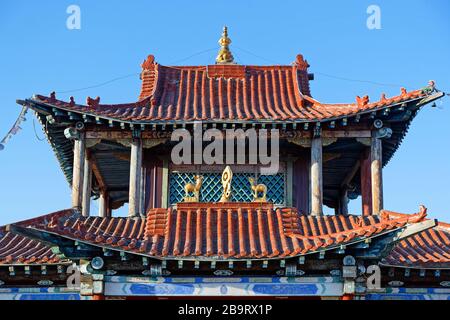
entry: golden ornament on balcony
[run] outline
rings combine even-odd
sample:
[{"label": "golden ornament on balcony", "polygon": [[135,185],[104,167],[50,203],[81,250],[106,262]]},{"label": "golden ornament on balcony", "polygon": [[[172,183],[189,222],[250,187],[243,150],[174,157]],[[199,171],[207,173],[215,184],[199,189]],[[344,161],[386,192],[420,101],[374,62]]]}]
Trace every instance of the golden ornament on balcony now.
[{"label": "golden ornament on balcony", "polygon": [[[195,184],[191,183],[187,183],[185,186],[185,193],[184,202],[199,202],[201,185],[202,187],[203,176],[197,175],[194,176]],[[194,195],[192,196],[189,194],[193,193]]]},{"label": "golden ornament on balcony", "polygon": [[[267,202],[266,196],[267,192],[267,188],[266,185],[262,184],[257,184],[254,178],[250,177],[248,179],[250,183],[252,192],[253,192],[253,202]],[[261,193],[261,197],[260,195]]]},{"label": "golden ornament on balcony", "polygon": [[229,202],[231,199],[232,192],[231,191],[231,185],[233,174],[233,173],[230,166],[226,166],[222,174],[222,178],[221,178],[223,189],[222,198],[221,196],[220,202]]}]

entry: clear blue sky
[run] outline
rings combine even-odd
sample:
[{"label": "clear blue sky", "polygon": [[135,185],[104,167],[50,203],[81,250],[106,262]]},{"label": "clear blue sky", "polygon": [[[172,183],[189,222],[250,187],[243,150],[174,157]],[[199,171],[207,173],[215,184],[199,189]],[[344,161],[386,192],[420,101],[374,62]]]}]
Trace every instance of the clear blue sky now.
[{"label": "clear blue sky", "polygon": [[[441,90],[450,91],[450,34],[450,1],[277,1],[171,1],[171,5],[165,1],[72,1],[2,1],[0,5],[0,140],[9,129],[21,109],[14,100],[29,97],[34,93],[48,94],[52,91],[63,91],[99,84],[117,77],[139,72],[142,60],[151,52],[161,64],[213,64],[218,41],[223,24],[228,25],[235,59],[242,64],[290,64],[300,52],[307,58],[316,76],[311,88],[313,97],[324,102],[353,102],[356,95],[369,94],[374,101],[383,91],[389,96],[399,94],[401,85],[409,89],[422,88],[429,79],[434,79]],[[438,103],[439,108],[424,108],[414,121],[406,138],[384,172],[385,209],[407,213],[416,212],[419,204],[426,204],[432,217],[450,222],[450,99],[447,97]],[[30,113],[22,131],[11,139],[0,155],[0,225],[70,207],[70,190],[49,144],[36,138]],[[84,102],[87,96],[101,96],[103,103],[135,102],[140,90],[140,80],[136,75],[92,89],[58,94],[58,98],[68,99],[71,94],[78,101]],[[367,7],[372,4],[380,5],[382,30],[370,30],[366,27]],[[81,30],[66,29],[67,7],[73,3],[81,7]],[[352,79],[367,80],[400,86],[382,86],[356,81],[346,81],[329,77],[323,74]],[[360,214],[360,200],[354,200],[350,207],[352,213]],[[44,137],[40,126],[36,121],[37,137]]]}]

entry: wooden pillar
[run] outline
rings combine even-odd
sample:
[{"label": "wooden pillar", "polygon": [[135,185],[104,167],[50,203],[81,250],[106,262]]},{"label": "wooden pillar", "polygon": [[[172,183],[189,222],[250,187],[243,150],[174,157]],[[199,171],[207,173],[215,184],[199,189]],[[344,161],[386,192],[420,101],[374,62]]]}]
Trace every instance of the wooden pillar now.
[{"label": "wooden pillar", "polygon": [[323,203],[323,190],[322,186],[323,182],[322,171],[322,139],[320,136],[312,138],[311,147],[311,204],[311,215],[322,215],[323,213],[322,207]]},{"label": "wooden pillar", "polygon": [[361,167],[360,171],[361,181],[360,180],[361,188],[361,193],[362,213],[365,217],[372,214],[372,200],[371,179],[370,150],[368,147],[361,156]]},{"label": "wooden pillar", "polygon": [[382,140],[376,137],[372,137],[371,144],[371,180],[372,202],[372,214],[378,215],[383,208],[383,201],[382,178]]},{"label": "wooden pillar", "polygon": [[81,210],[82,204],[82,195],[83,181],[85,157],[85,141],[84,134],[85,133],[81,132],[79,138],[74,141],[74,153],[73,164],[72,187],[72,207],[78,210]]},{"label": "wooden pillar", "polygon": [[91,195],[92,173],[92,168],[90,160],[86,151],[85,153],[84,166],[83,183],[82,204],[82,215],[86,217],[90,215],[90,203]]},{"label": "wooden pillar", "polygon": [[140,138],[134,138],[131,143],[130,171],[129,190],[129,216],[132,217],[140,215],[139,209],[140,211],[140,188],[142,161],[142,142]]},{"label": "wooden pillar", "polygon": [[145,187],[146,173],[146,168],[143,166],[141,166],[140,182],[139,184],[140,188],[139,193],[139,213],[141,214],[145,214],[145,191],[146,185]]},{"label": "wooden pillar", "polygon": [[108,197],[106,192],[102,191],[100,194],[99,200],[99,204],[98,209],[99,210],[98,215],[101,217],[107,217],[108,215]]}]

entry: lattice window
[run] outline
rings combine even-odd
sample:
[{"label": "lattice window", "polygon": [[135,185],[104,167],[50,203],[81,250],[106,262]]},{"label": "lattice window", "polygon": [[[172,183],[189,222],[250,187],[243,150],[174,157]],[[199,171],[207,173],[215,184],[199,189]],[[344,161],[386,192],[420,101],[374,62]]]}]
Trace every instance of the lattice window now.
[{"label": "lattice window", "polygon": [[[267,185],[267,200],[275,204],[283,205],[285,201],[285,173],[279,173],[275,175],[260,175],[257,182]],[[222,194],[221,173],[201,173],[203,180],[200,196],[200,202],[218,202]],[[171,172],[169,182],[169,198],[170,204],[175,204],[183,201],[185,195],[184,186],[188,183],[194,183],[194,172]],[[249,202],[253,199],[250,185],[248,178],[255,175],[252,173],[233,173],[232,188],[232,201],[241,202]]]}]

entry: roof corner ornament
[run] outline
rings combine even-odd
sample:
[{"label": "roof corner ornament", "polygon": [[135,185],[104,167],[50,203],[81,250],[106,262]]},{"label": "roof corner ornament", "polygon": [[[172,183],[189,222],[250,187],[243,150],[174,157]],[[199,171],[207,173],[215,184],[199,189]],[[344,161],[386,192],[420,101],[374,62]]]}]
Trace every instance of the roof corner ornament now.
[{"label": "roof corner ornament", "polygon": [[50,102],[55,102],[56,100],[56,92],[54,91],[53,90],[50,94],[50,96],[48,100]]},{"label": "roof corner ornament", "polygon": [[429,94],[433,93],[438,91],[438,90],[435,86],[435,82],[434,80],[430,80],[429,79],[428,84],[426,87],[422,88],[422,93]]},{"label": "roof corner ornament", "polygon": [[230,166],[226,166],[222,174],[222,176],[221,181],[222,179],[223,192],[221,198],[219,202],[229,202],[231,199],[232,192],[231,191],[231,182],[233,177],[233,173]]},{"label": "roof corner ornament", "polygon": [[98,107],[100,102],[100,97],[98,96],[94,99],[89,96],[88,96],[86,100],[86,104],[91,108],[94,109]]},{"label": "roof corner ornament", "polygon": [[[426,219],[427,215],[427,209],[423,204],[419,206],[419,212],[408,217],[407,218],[408,223],[415,223],[422,222]],[[432,220],[431,218],[430,220]]]},{"label": "roof corner ornament", "polygon": [[223,30],[222,37],[220,38],[218,42],[221,47],[219,51],[218,55],[216,58],[216,64],[233,64],[234,62],[234,58],[229,48],[229,46],[232,42],[230,38],[228,38],[228,33],[226,25],[225,27],[224,25]]},{"label": "roof corner ornament", "polygon": [[145,70],[151,70],[154,64],[155,64],[155,60],[154,56],[150,54],[143,62],[141,65],[142,69]]},{"label": "roof corner ornament", "polygon": [[296,65],[298,69],[305,71],[307,71],[307,70],[310,66],[307,61],[308,60],[305,60],[302,54],[298,54],[296,57],[296,61],[294,63],[295,67]]},{"label": "roof corner ornament", "polygon": [[361,98],[360,96],[356,96],[356,99],[358,107],[362,108],[363,107],[369,103],[369,96],[367,95]]},{"label": "roof corner ornament", "polygon": [[140,80],[144,79],[142,78],[143,74],[146,74],[155,69],[155,64],[156,64],[154,55],[149,54],[147,57],[143,62],[141,65],[142,70],[140,74]]}]

